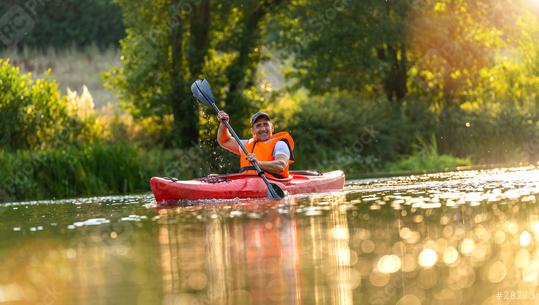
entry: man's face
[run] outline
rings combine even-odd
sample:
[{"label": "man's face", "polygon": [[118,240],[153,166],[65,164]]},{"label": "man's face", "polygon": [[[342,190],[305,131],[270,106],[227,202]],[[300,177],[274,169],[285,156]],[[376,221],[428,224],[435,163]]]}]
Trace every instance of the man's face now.
[{"label": "man's face", "polygon": [[273,127],[272,123],[264,117],[260,117],[262,118],[257,119],[251,128],[251,131],[254,137],[256,137],[258,141],[265,141],[269,139],[272,135],[274,130]]}]

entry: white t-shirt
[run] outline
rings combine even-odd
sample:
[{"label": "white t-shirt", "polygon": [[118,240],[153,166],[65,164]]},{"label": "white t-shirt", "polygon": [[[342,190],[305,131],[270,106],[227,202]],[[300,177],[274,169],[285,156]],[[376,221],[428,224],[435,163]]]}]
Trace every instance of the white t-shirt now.
[{"label": "white t-shirt", "polygon": [[[281,140],[277,142],[274,148],[273,153],[274,158],[279,154],[281,154],[285,155],[289,160],[291,154],[288,145],[283,141]],[[242,142],[245,146],[246,145],[248,141],[246,140],[242,140]],[[239,148],[240,154],[241,152],[241,148]]]}]

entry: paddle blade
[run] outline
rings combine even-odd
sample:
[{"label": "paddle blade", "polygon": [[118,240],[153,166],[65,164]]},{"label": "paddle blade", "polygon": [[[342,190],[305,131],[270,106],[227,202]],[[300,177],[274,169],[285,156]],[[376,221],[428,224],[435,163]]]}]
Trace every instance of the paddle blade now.
[{"label": "paddle blade", "polygon": [[272,189],[268,189],[268,198],[278,200],[284,198],[286,195],[284,191],[276,184],[272,183],[270,183],[270,185]]},{"label": "paddle blade", "polygon": [[194,97],[200,102],[206,105],[210,106],[215,103],[215,102],[211,89],[209,82],[205,79],[199,79],[194,82],[191,87],[191,91],[192,91]]}]

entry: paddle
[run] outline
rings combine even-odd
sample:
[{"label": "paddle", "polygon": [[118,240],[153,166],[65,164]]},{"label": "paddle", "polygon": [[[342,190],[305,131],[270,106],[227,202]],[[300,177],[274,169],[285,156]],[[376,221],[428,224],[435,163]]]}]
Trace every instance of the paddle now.
[{"label": "paddle", "polygon": [[[191,87],[191,90],[195,98],[200,102],[204,104],[213,108],[217,114],[219,113],[219,109],[215,103],[214,99],[209,82],[205,79],[199,79],[194,82]],[[257,163],[253,162],[252,163],[253,166],[266,185],[268,190],[268,198],[273,199],[280,199],[285,196],[284,191],[277,185],[273,183],[270,183]],[[226,119],[222,121],[234,138],[239,145],[242,150],[246,155],[249,154],[246,148],[233,129]]]}]

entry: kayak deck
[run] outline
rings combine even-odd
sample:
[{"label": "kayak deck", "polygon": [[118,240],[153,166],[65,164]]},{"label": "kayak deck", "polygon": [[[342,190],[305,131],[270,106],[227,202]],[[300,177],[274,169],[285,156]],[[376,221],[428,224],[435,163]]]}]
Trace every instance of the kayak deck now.
[{"label": "kayak deck", "polygon": [[[215,175],[192,180],[182,181],[172,178],[152,177],[150,181],[151,189],[157,203],[161,205],[171,202],[183,200],[224,199],[243,198],[263,198],[267,196],[267,190],[266,186],[260,177],[251,175],[240,174]],[[345,177],[343,172],[339,170],[321,174],[310,171],[290,171],[290,177],[286,179],[273,179],[268,177],[271,183],[274,183],[289,194],[316,193],[342,190],[345,181]]]}]

